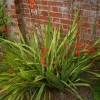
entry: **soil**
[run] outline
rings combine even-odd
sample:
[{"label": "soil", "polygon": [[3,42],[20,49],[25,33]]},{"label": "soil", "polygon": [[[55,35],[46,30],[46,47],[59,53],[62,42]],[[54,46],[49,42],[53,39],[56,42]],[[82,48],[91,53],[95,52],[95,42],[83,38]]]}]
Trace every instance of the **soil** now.
[{"label": "soil", "polygon": [[[67,91],[62,92],[54,91],[52,93],[52,99],[50,100],[80,100],[78,99],[73,95]],[[77,90],[79,94],[82,98],[84,100],[93,100],[93,98],[91,90],[87,87],[79,87],[81,88],[77,88],[79,89]]]}]

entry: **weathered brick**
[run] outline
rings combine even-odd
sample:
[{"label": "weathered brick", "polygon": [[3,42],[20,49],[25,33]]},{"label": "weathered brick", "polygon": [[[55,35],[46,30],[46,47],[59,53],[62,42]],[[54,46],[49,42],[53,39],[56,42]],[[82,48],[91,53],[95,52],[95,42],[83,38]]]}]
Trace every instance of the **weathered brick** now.
[{"label": "weathered brick", "polygon": [[82,22],[88,22],[88,19],[91,17],[85,17],[87,16],[83,17],[85,16],[82,17]]},{"label": "weathered brick", "polygon": [[59,23],[52,23],[52,26],[55,27],[60,27],[62,25]]},{"label": "weathered brick", "polygon": [[82,26],[86,28],[92,28],[93,25],[89,23],[85,22],[86,23],[82,23]]},{"label": "weathered brick", "polygon": [[40,1],[40,4],[43,5],[47,5],[48,3],[48,1]]},{"label": "weathered brick", "polygon": [[[25,19],[23,21],[23,22],[26,26],[26,30],[29,30],[30,32],[30,26],[29,28],[28,24],[31,23],[31,17],[34,24],[38,27],[38,23],[43,24],[47,24],[47,18],[49,13],[52,20],[52,25],[55,27],[59,27],[59,25],[62,25],[62,32],[67,33],[64,31],[68,31],[68,30],[73,21],[74,16],[77,11],[77,8],[80,8],[80,14],[82,17],[82,25],[81,33],[83,34],[82,37],[82,41],[84,42],[90,39],[90,40],[93,39],[91,33],[92,35],[93,25],[94,21],[97,15],[97,7],[99,8],[98,14],[97,27],[97,37],[100,36],[100,4],[100,0],[98,0],[98,2],[99,4],[97,5],[97,0],[74,0],[74,3],[73,0],[42,0],[38,0],[34,6],[34,7],[35,8],[30,10],[29,5],[29,0],[9,0],[9,2],[7,1],[9,5],[7,5],[7,11],[12,14],[12,17],[14,21],[14,23],[17,22],[17,18],[18,20],[19,26],[21,30],[24,30],[22,26],[22,23],[21,18]],[[32,16],[30,16],[30,11],[32,11]],[[37,11],[37,7],[38,9],[38,14]],[[14,4],[15,2],[15,6]],[[39,13],[39,17],[38,15]]]},{"label": "weathered brick", "polygon": [[63,14],[62,17],[62,18],[67,19],[71,19],[71,14],[65,13],[67,14]]},{"label": "weathered brick", "polygon": [[21,4],[21,7],[24,8],[28,8],[29,10],[29,4],[23,4],[25,3]]},{"label": "weathered brick", "polygon": [[31,18],[25,18],[26,22],[31,22]]},{"label": "weathered brick", "polygon": [[60,23],[59,20],[59,18],[52,18],[52,22],[56,23]]},{"label": "weathered brick", "polygon": [[62,13],[50,12],[50,16],[53,17],[57,17],[62,18]]},{"label": "weathered brick", "polygon": [[97,29],[100,30],[100,25],[97,25]]},{"label": "weathered brick", "polygon": [[82,4],[82,9],[85,9],[90,10],[91,9],[91,5],[86,3]]},{"label": "weathered brick", "polygon": [[60,11],[59,7],[52,7],[52,11],[56,12],[60,12]]},{"label": "weathered brick", "polygon": [[63,6],[62,2],[57,1],[59,2],[53,1],[49,2],[48,3],[48,7],[49,5],[52,6],[61,6],[59,7]]},{"label": "weathered brick", "polygon": [[92,4],[91,6],[91,10],[97,10],[98,6],[96,4]]},{"label": "weathered brick", "polygon": [[24,9],[24,13],[27,13],[25,14],[30,13],[30,9]]},{"label": "weathered brick", "polygon": [[23,3],[28,3],[30,1],[26,0],[22,0]]},{"label": "weathered brick", "polygon": [[72,21],[71,20],[61,19],[60,18],[60,23],[65,24],[71,25],[72,23]]},{"label": "weathered brick", "polygon": [[69,29],[70,27],[70,25],[64,25],[63,23],[63,28],[65,29]]},{"label": "weathered brick", "polygon": [[48,12],[46,11],[42,11],[42,15],[47,16],[48,16]]},{"label": "weathered brick", "polygon": [[88,34],[92,34],[93,32],[93,30],[91,29],[86,30],[88,31]]},{"label": "weathered brick", "polygon": [[47,21],[47,17],[43,15],[38,16],[41,17],[38,19],[42,20]]},{"label": "weathered brick", "polygon": [[11,5],[11,9],[15,9],[15,5]]}]

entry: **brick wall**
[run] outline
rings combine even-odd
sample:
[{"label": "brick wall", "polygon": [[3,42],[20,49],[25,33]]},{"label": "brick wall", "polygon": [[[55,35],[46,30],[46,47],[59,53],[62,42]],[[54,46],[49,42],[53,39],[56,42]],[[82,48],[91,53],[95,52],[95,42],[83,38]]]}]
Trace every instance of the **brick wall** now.
[{"label": "brick wall", "polygon": [[[19,26],[23,34],[27,32],[31,32],[31,28],[30,27],[32,23],[30,22],[33,21],[34,25],[38,25],[47,23],[47,19],[48,13],[48,11],[50,15],[52,20],[52,25],[55,27],[59,27],[59,25],[62,25],[62,29],[63,33],[67,33],[65,32],[69,29],[72,22],[72,13],[75,13],[75,9],[80,8],[81,10],[81,15],[83,16],[82,23],[82,31],[81,29],[82,37],[81,42],[87,42],[91,40],[93,40],[93,34],[92,36],[93,30],[93,26],[95,18],[98,17],[97,22],[97,26],[96,34],[95,38],[96,38],[100,37],[100,0],[35,0],[35,4],[33,9],[31,9],[32,14],[32,18],[29,16],[31,15],[30,13],[29,0],[6,0],[12,3],[6,3],[8,4],[8,8],[11,14],[14,21],[13,22],[14,26],[11,27],[15,27],[17,25]],[[97,9],[99,10],[97,13]]]}]

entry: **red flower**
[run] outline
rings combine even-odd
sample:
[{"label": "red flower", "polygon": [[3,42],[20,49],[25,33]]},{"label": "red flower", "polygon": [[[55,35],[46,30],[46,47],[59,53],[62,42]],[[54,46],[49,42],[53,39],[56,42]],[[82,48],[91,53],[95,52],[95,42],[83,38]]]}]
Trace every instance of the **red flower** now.
[{"label": "red flower", "polygon": [[87,47],[86,55],[87,54],[94,54],[95,53],[95,49],[92,47]]},{"label": "red flower", "polygon": [[7,30],[6,26],[2,26],[2,32],[5,32]]},{"label": "red flower", "polygon": [[33,8],[34,6],[34,0],[30,0],[30,7]]},{"label": "red flower", "polygon": [[80,55],[80,51],[79,50],[75,50],[75,54],[78,55]]},{"label": "red flower", "polygon": [[43,54],[47,53],[49,50],[47,47],[46,49],[43,49],[45,50],[41,53]]},{"label": "red flower", "polygon": [[78,43],[76,43],[76,46],[77,48],[81,48],[81,45]]},{"label": "red flower", "polygon": [[83,43],[82,42],[81,47],[84,47],[86,45]]},{"label": "red flower", "polygon": [[45,63],[45,57],[41,57],[40,59],[43,64]]},{"label": "red flower", "polygon": [[86,45],[83,43],[82,44],[76,43],[76,47],[78,48],[82,48]]}]

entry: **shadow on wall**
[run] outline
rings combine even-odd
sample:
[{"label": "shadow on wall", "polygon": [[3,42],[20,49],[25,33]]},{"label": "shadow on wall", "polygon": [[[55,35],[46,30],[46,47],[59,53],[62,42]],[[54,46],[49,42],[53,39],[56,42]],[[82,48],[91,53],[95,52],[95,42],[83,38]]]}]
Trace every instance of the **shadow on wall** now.
[{"label": "shadow on wall", "polygon": [[23,15],[24,17],[24,11],[22,9],[22,1],[20,0],[14,0],[16,12],[18,22],[18,26],[24,38],[25,38],[25,33],[27,33],[25,29],[26,26],[25,25]]}]

